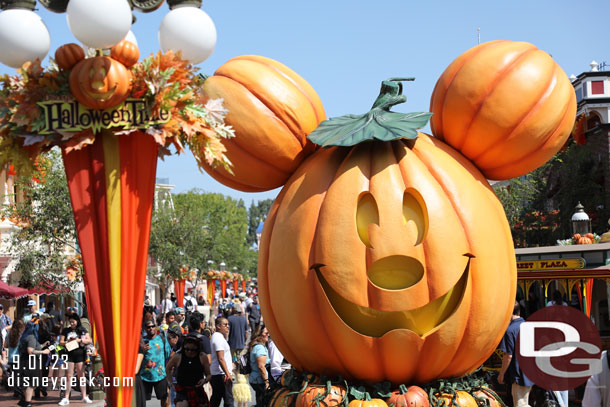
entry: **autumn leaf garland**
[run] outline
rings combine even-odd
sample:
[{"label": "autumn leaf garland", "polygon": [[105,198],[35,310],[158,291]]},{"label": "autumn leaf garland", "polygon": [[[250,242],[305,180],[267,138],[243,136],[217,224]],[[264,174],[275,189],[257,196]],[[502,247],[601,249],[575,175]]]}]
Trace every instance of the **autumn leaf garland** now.
[{"label": "autumn leaf garland", "polygon": [[[188,145],[201,168],[203,161],[212,166],[221,165],[230,172],[231,163],[226,156],[222,139],[234,137],[233,129],[224,123],[224,117],[228,112],[222,105],[222,100],[210,100],[204,105],[200,89],[203,80],[196,74],[198,69],[181,59],[181,54],[169,52],[150,56],[132,67],[133,85],[130,98],[144,98],[150,117],[154,117],[162,110],[168,110],[171,115],[168,123],[152,124],[145,130],[160,144],[160,156],[171,154],[170,146],[174,146],[178,155],[184,151],[184,145]],[[38,134],[44,126],[44,115],[37,103],[46,100],[61,99],[72,100],[68,84],[69,71],[60,70],[52,60],[48,69],[43,69],[38,61],[23,65],[16,76],[3,75],[0,79],[0,168],[10,164],[19,172],[25,175],[34,172],[34,160],[41,153],[57,145],[70,149],[79,149],[95,141],[95,133],[89,129],[77,132],[56,132],[52,134]],[[115,135],[128,135],[134,131],[116,129]]]}]

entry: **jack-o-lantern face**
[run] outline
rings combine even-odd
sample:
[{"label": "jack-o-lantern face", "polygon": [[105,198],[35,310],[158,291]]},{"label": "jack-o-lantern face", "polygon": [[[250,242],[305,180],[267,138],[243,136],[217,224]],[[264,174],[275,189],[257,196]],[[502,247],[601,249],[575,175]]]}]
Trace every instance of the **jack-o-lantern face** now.
[{"label": "jack-o-lantern face", "polygon": [[125,101],[131,91],[132,79],[132,74],[123,64],[111,58],[102,56],[81,60],[71,71],[69,79],[70,88],[73,95],[79,102],[88,107],[95,109],[106,109],[117,105]]},{"label": "jack-o-lantern face", "polygon": [[503,333],[511,313],[516,283],[514,252],[511,236],[502,206],[484,178],[470,162],[445,144],[420,133],[416,141],[368,142],[349,148],[330,148],[319,151],[309,158],[289,180],[275,202],[266,220],[259,252],[259,294],[265,322],[281,351],[296,368],[370,381],[390,380],[395,383],[425,382],[442,377],[460,376],[477,367],[493,352]]},{"label": "jack-o-lantern face", "polygon": [[[359,239],[368,248],[370,263],[366,268],[366,288],[370,298],[396,297],[398,306],[386,306],[387,311],[353,302],[343,297],[340,292],[333,288],[325,278],[325,264],[317,264],[313,266],[327,297],[333,308],[344,322],[360,334],[373,337],[380,337],[394,329],[408,329],[422,336],[441,324],[455,309],[462,298],[466,285],[470,260],[470,255],[465,253],[463,271],[456,283],[443,295],[415,308],[409,308],[404,305],[413,295],[417,285],[424,286],[425,266],[420,259],[416,246],[421,245],[426,236],[429,222],[425,202],[416,190],[407,190],[403,195],[401,209],[391,204],[384,220],[386,230],[381,230],[379,208],[373,195],[369,192],[361,193],[358,199],[355,223]],[[398,243],[401,247],[387,248],[386,236]],[[380,308],[384,308],[381,301],[373,301]],[[332,278],[334,274],[331,268],[327,274]],[[341,264],[333,267],[340,268]]]}]

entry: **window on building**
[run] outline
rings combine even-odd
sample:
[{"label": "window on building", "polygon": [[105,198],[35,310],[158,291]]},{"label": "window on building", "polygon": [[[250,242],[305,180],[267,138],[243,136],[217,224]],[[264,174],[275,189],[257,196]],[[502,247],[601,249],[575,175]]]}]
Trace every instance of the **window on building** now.
[{"label": "window on building", "polygon": [[591,91],[592,95],[600,95],[604,94],[604,81],[591,81]]},{"label": "window on building", "polygon": [[576,93],[577,102],[580,102],[583,98],[583,88],[581,87],[578,88],[577,87],[575,91]]}]

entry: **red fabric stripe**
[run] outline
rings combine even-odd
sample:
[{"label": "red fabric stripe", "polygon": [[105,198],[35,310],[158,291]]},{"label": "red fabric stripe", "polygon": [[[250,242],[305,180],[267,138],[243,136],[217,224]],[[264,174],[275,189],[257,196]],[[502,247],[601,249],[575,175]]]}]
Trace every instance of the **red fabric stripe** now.
[{"label": "red fabric stripe", "polygon": [[98,339],[102,358],[106,374],[111,376],[115,371],[113,358],[115,346],[113,335],[113,326],[110,297],[111,293],[110,282],[108,278],[109,268],[107,229],[106,190],[102,137],[98,137],[93,145],[85,147],[80,150],[73,150],[68,153],[62,151],[78,237],[83,259],[85,274],[84,278],[89,315],[94,321],[99,333]]},{"label": "red fabric stripe", "polygon": [[[150,135],[138,131],[128,136],[119,137],[121,169],[121,205],[122,209],[121,244],[122,259],[121,272],[121,330],[123,355],[121,363],[123,376],[133,378],[138,350],[140,336],[145,286],[150,231],[155,185],[158,145]],[[131,403],[132,387],[126,387],[123,392],[124,407]]]}]

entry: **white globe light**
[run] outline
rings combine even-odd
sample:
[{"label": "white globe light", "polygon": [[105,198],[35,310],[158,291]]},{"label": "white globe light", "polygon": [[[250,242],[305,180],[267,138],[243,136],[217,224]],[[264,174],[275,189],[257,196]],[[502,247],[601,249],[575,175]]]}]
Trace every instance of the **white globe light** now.
[{"label": "white globe light", "polygon": [[37,58],[43,60],[50,48],[50,35],[46,26],[40,17],[30,10],[20,9],[10,9],[0,13],[0,62],[12,68],[19,68],[26,62],[35,60]]},{"label": "white globe light", "polygon": [[135,34],[130,30],[124,38],[124,40],[131,42],[137,46],[138,46],[138,43]]},{"label": "white globe light", "polygon": [[93,48],[109,48],[122,40],[127,34],[131,27],[132,19],[131,10],[127,0],[71,0],[68,4],[66,12],[67,14],[67,23],[71,31],[77,39],[86,45]]},{"label": "white globe light", "polygon": [[200,9],[186,6],[173,9],[164,17],[161,23],[158,35],[161,48],[165,53],[170,50],[182,52],[182,58],[196,64],[204,61],[211,55],[215,48],[217,36],[215,26],[211,18],[204,12]]}]

